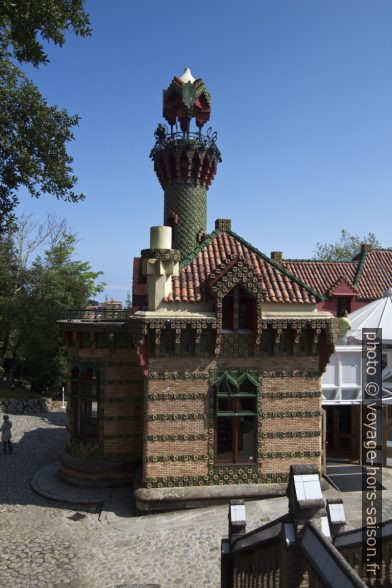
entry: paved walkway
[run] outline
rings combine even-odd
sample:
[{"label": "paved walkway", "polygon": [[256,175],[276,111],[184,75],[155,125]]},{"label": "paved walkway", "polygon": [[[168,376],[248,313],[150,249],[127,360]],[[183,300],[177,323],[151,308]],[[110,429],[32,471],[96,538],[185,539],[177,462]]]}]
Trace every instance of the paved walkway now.
[{"label": "paved walkway", "polygon": [[[130,488],[109,491],[77,489],[58,480],[56,476],[56,461],[65,439],[65,414],[60,411],[39,416],[12,416],[15,448],[14,455],[0,455],[0,555],[0,587],[5,588],[24,588],[32,586],[46,586],[80,588],[106,588],[142,585],[153,585],[162,587],[208,588],[220,586],[220,540],[227,532],[227,505],[173,513],[136,517],[132,508]],[[286,512],[287,498],[248,502],[246,506],[248,531]],[[360,526],[360,493],[343,493],[349,528]],[[388,470],[384,476],[384,518],[392,518],[392,471]],[[30,483],[32,477],[40,492],[62,500],[50,500],[32,490]],[[78,520],[69,519],[76,512],[86,515]],[[331,488],[325,495],[339,494]],[[79,503],[65,502],[79,499]]]}]

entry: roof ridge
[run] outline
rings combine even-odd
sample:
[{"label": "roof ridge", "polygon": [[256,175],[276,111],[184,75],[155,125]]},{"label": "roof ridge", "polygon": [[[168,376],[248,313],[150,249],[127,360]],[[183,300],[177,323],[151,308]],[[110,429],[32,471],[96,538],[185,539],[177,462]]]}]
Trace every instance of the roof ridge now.
[{"label": "roof ridge", "polygon": [[310,286],[301,280],[293,274],[282,265],[270,258],[244,239],[237,234],[230,230],[226,232],[238,240],[258,255],[265,261],[273,266],[281,272],[299,285],[304,288],[314,296],[320,300],[320,301],[324,301],[324,296],[316,291]]},{"label": "roof ridge", "polygon": [[369,253],[380,252],[392,252],[392,247],[388,247],[390,248],[375,248],[370,251],[369,252]]},{"label": "roof ridge", "polygon": [[282,263],[289,262],[301,262],[316,263],[320,263],[327,264],[325,263],[344,264],[356,264],[357,262],[353,260],[345,261],[320,260],[311,259],[289,258],[284,258],[283,260],[282,258]]},{"label": "roof ridge", "polygon": [[365,264],[368,251],[364,250],[364,251],[360,253],[360,257],[357,261],[358,265],[355,277],[354,276],[353,285],[355,287],[359,287],[359,285],[362,275],[363,269]]},{"label": "roof ridge", "polygon": [[181,270],[193,260],[195,256],[217,236],[221,231],[219,230],[215,230],[211,233],[199,244],[181,261],[179,265],[179,269]]}]

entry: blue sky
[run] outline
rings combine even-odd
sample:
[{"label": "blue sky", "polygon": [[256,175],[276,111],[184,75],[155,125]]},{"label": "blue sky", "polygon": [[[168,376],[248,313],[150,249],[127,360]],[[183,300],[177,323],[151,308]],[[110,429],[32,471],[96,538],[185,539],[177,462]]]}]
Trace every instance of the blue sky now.
[{"label": "blue sky", "polygon": [[163,194],[149,158],[157,123],[162,120],[162,89],[188,65],[195,77],[202,77],[212,95],[211,124],[216,131],[223,160],[208,195],[208,231],[213,229],[216,217],[232,218],[232,229],[266,253],[280,249],[287,258],[311,258],[315,243],[336,241],[342,228],[363,235],[372,230],[385,247],[391,246],[392,183],[392,3],[388,0],[264,0],[236,2],[229,0],[200,1],[156,0],[104,0],[86,2],[93,29],[92,37],[82,40],[69,35],[63,48],[49,47],[50,64],[38,69],[25,68],[51,103],[61,105],[82,117],[69,150],[74,157],[74,170],[79,179],[78,189],[87,195],[86,201],[76,204],[62,203],[46,195],[38,200],[23,196],[18,211],[32,213],[37,220],[48,212],[66,218],[79,237],[77,256],[105,274],[107,296],[123,300],[131,286],[132,258],[148,245],[150,226],[163,223]]}]

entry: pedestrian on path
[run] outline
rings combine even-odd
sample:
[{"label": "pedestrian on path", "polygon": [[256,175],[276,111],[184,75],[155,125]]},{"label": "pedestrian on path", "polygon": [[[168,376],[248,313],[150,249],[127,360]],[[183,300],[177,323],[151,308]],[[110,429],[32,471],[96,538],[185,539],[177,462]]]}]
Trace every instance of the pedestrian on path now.
[{"label": "pedestrian on path", "polygon": [[12,453],[11,437],[11,433],[12,423],[10,420],[8,415],[4,415],[3,418],[3,423],[1,427],[0,426],[1,435],[1,439],[3,443],[3,453],[6,454],[6,449],[8,445],[9,454],[10,453]]}]

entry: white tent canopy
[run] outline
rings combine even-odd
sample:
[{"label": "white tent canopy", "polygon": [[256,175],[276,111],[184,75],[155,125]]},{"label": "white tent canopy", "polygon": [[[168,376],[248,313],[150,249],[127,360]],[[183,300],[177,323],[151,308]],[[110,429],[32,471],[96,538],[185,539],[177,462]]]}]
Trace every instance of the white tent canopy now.
[{"label": "white tent canopy", "polygon": [[383,297],[355,311],[348,315],[348,318],[351,324],[350,334],[355,333],[355,338],[361,339],[361,330],[364,328],[381,328],[383,343],[392,343],[392,288],[389,288]]}]

